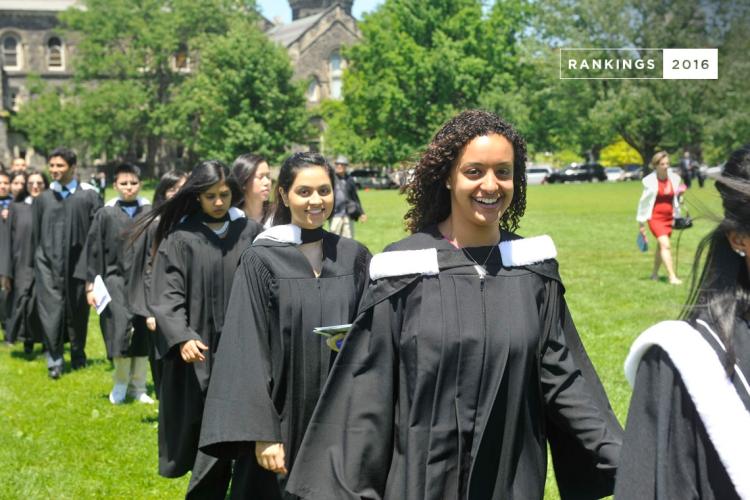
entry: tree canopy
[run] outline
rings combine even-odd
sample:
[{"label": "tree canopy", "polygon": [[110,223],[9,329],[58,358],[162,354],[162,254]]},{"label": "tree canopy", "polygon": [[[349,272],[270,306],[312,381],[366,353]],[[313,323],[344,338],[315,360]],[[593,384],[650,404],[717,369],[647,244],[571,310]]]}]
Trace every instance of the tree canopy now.
[{"label": "tree canopy", "polygon": [[[12,119],[12,126],[26,134],[34,147],[43,151],[60,143],[70,144],[91,155],[133,160],[145,155],[147,165],[153,166],[158,153],[190,160],[207,155],[228,161],[238,152],[255,148],[270,156],[278,156],[292,143],[304,138],[305,109],[301,91],[291,83],[292,71],[286,52],[271,43],[261,30],[253,0],[85,0],[85,9],[71,8],[60,15],[62,24],[78,41],[73,63],[75,83],[67,88],[34,88],[36,96]],[[39,122],[52,116],[59,117],[56,131],[47,130]]]},{"label": "tree canopy", "polygon": [[[329,148],[348,155],[355,160],[379,164],[394,164],[407,158],[424,145],[440,124],[457,111],[479,105],[483,95],[491,89],[498,95],[504,90],[511,91],[515,88],[515,80],[506,76],[513,75],[517,64],[514,47],[516,30],[523,26],[518,21],[523,13],[519,2],[507,2],[509,8],[501,13],[506,1],[497,2],[489,15],[483,15],[481,0],[389,0],[360,23],[364,40],[344,51],[349,64],[344,80],[344,102],[323,105],[323,115],[329,124],[326,142]],[[509,103],[496,98],[497,105]]]}]

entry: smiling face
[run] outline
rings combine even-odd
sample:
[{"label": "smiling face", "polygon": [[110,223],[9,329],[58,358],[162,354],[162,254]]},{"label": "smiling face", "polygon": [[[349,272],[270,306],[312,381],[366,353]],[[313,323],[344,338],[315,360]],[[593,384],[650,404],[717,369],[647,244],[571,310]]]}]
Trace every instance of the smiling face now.
[{"label": "smiling face", "polygon": [[12,163],[11,166],[11,171],[14,172],[22,172],[26,169],[27,165],[25,159],[23,158],[15,158]]},{"label": "smiling face", "polygon": [[127,202],[134,201],[137,197],[141,186],[139,178],[135,175],[130,173],[121,173],[117,175],[114,186],[119,195],[122,200]]},{"label": "smiling face", "polygon": [[497,226],[501,217],[510,205],[513,197],[514,153],[512,143],[502,135],[492,134],[487,136],[476,137],[465,146],[452,169],[448,183],[451,195],[451,214],[454,224],[459,224],[468,228],[472,226],[479,227]]},{"label": "smiling face", "polygon": [[9,196],[10,188],[10,178],[3,172],[0,176],[0,198],[5,198]]},{"label": "smiling face", "polygon": [[48,165],[51,178],[64,186],[70,183],[73,178],[74,172],[74,168],[71,168],[69,164],[60,156],[54,156],[49,159]]},{"label": "smiling face", "polygon": [[272,183],[270,173],[270,166],[265,162],[260,162],[257,167],[254,176],[248,179],[244,187],[244,194],[246,199],[260,199],[263,201],[267,201],[270,196]]},{"label": "smiling face", "polygon": [[331,212],[334,201],[333,188],[327,171],[324,167],[310,166],[299,170],[288,192],[284,192],[283,188],[279,188],[279,193],[285,205],[289,207],[291,214],[291,223],[305,229],[315,229],[320,227],[324,224]]},{"label": "smiling face", "polygon": [[212,185],[205,191],[199,194],[199,201],[203,212],[213,218],[221,218],[225,216],[231,206],[232,196],[231,190],[224,180],[222,180]]},{"label": "smiling face", "polygon": [[39,174],[33,174],[28,177],[27,183],[27,190],[32,198],[35,198],[45,190],[45,186],[43,177]]}]

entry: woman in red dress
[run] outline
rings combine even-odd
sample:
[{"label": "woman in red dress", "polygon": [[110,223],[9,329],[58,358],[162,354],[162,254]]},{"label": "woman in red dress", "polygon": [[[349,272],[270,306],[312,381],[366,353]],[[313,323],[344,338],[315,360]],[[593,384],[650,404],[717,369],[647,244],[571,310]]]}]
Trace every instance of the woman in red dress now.
[{"label": "woman in red dress", "polygon": [[651,164],[654,171],[643,179],[644,190],[639,203],[637,218],[639,225],[639,229],[645,241],[647,239],[645,227],[646,223],[660,246],[655,254],[654,264],[651,276],[651,280],[657,280],[659,268],[663,264],[668,274],[669,283],[677,285],[682,283],[675,273],[672,260],[670,240],[673,219],[679,212],[678,194],[681,181],[679,175],[669,172],[669,157],[667,152],[661,151],[654,155]]}]

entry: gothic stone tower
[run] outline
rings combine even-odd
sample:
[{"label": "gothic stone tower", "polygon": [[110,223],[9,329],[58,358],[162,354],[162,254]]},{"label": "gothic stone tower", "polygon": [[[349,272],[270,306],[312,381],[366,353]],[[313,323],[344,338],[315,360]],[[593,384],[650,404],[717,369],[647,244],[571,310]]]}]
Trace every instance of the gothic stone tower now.
[{"label": "gothic stone tower", "polygon": [[317,14],[338,3],[345,10],[347,14],[351,15],[353,0],[289,0],[290,7],[292,8],[292,19],[295,20]]}]

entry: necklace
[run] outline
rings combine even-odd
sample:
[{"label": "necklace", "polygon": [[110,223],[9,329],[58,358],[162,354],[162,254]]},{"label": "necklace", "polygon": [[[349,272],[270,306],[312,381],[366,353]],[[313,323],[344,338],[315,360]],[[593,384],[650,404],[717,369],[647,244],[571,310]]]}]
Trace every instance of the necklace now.
[{"label": "necklace", "polygon": [[481,278],[487,275],[486,264],[493,253],[497,245],[493,245],[488,253],[486,257],[481,265],[476,261],[468,250],[464,247],[462,250],[466,256],[468,256],[475,264],[474,268]]}]

